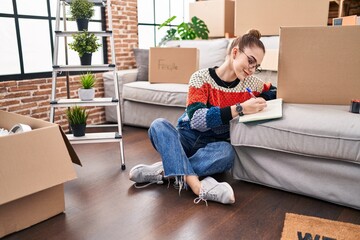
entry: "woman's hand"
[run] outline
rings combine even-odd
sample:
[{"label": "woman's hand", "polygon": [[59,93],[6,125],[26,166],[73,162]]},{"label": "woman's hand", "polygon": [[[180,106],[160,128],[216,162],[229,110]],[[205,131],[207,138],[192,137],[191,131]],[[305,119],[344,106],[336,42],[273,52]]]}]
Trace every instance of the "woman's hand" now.
[{"label": "woman's hand", "polygon": [[256,113],[263,110],[267,105],[265,100],[263,98],[259,97],[260,98],[251,98],[248,100],[240,104],[243,108],[243,113],[246,114],[251,114]]}]

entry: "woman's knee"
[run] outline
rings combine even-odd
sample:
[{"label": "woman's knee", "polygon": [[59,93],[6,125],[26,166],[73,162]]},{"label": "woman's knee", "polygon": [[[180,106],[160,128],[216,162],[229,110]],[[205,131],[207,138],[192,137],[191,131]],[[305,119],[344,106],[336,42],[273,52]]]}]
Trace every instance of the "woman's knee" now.
[{"label": "woman's knee", "polygon": [[154,120],[151,124],[149,129],[153,129],[155,130],[165,127],[163,126],[167,126],[169,123],[169,121],[167,119],[163,118],[158,118]]},{"label": "woman's knee", "polygon": [[175,130],[175,129],[173,126],[167,119],[163,118],[157,118],[159,119],[155,119],[151,124],[148,131],[148,134],[151,140],[153,136],[159,135],[163,135],[171,132]]}]

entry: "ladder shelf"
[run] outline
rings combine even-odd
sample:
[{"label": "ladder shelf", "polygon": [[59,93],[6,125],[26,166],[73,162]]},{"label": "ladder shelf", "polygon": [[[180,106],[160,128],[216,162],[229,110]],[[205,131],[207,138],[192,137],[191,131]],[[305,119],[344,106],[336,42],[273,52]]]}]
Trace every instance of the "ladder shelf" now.
[{"label": "ladder shelf", "polygon": [[[67,137],[72,144],[103,143],[115,142],[119,143],[121,164],[121,169],[125,171],[125,162],[122,138],[122,131],[121,114],[119,96],[119,88],[116,76],[115,46],[112,28],[111,1],[109,0],[88,0],[89,2],[93,2],[95,7],[104,7],[107,11],[109,29],[102,31],[87,31],[98,37],[107,37],[110,41],[112,63],[108,64],[80,65],[62,65],[58,64],[59,48],[59,38],[63,38],[72,37],[73,34],[79,33],[79,31],[66,31],[66,16],[65,5],[71,4],[71,0],[57,0],[56,20],[55,31],[55,39],[53,61],[51,98],[50,103],[50,121],[54,123],[55,115],[55,109],[60,107],[83,106],[91,107],[104,106],[112,106],[116,107],[117,117],[117,123],[113,124],[87,125],[90,127],[117,127],[117,132],[105,132],[87,133],[82,137],[75,137],[71,134],[66,134]],[[57,88],[56,83],[58,74],[62,72],[82,72],[108,71],[113,71],[114,79],[115,95],[111,98],[95,98],[90,101],[84,101],[77,98],[57,99],[56,96]],[[60,21],[64,21],[64,31],[60,30]],[[66,63],[67,61],[67,46],[65,46],[65,51]],[[61,4],[63,8],[63,15],[61,19]]]}]

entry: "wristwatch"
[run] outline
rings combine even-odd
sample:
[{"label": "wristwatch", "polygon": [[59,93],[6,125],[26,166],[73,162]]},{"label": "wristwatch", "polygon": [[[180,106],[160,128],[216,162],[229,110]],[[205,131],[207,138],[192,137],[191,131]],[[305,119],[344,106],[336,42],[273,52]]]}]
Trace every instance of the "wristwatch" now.
[{"label": "wristwatch", "polygon": [[238,116],[243,116],[244,115],[243,111],[243,107],[239,104],[241,103],[236,103],[236,112],[240,115]]}]

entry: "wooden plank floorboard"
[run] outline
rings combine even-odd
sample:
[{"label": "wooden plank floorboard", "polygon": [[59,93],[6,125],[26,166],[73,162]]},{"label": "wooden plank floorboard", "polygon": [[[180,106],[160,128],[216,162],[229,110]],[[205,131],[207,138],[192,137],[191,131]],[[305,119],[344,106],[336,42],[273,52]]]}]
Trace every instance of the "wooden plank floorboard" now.
[{"label": "wooden plank floorboard", "polygon": [[133,240],[192,239],[242,239],[246,240],[261,239],[280,239],[285,214],[289,212],[360,224],[360,211],[304,196],[232,179],[230,173],[219,174],[214,177],[220,181],[228,181],[235,191],[236,203],[232,205],[224,205],[208,201],[208,208],[203,202],[197,205],[192,202],[196,196],[189,190],[182,190],[180,197],[178,191],[171,184],[153,185],[143,189],[136,189],[128,178],[129,170],[138,163],[153,163],[160,160],[159,154],[154,150],[148,138],[146,129],[125,126],[123,134],[126,163],[126,171],[121,170],[119,145],[117,143],[73,145],[83,164],[83,167],[75,166],[78,175],[77,179],[65,184],[65,191],[66,211],[48,220],[16,233],[6,236],[4,240],[24,239],[29,240],[58,239],[79,240],[120,239]]}]

